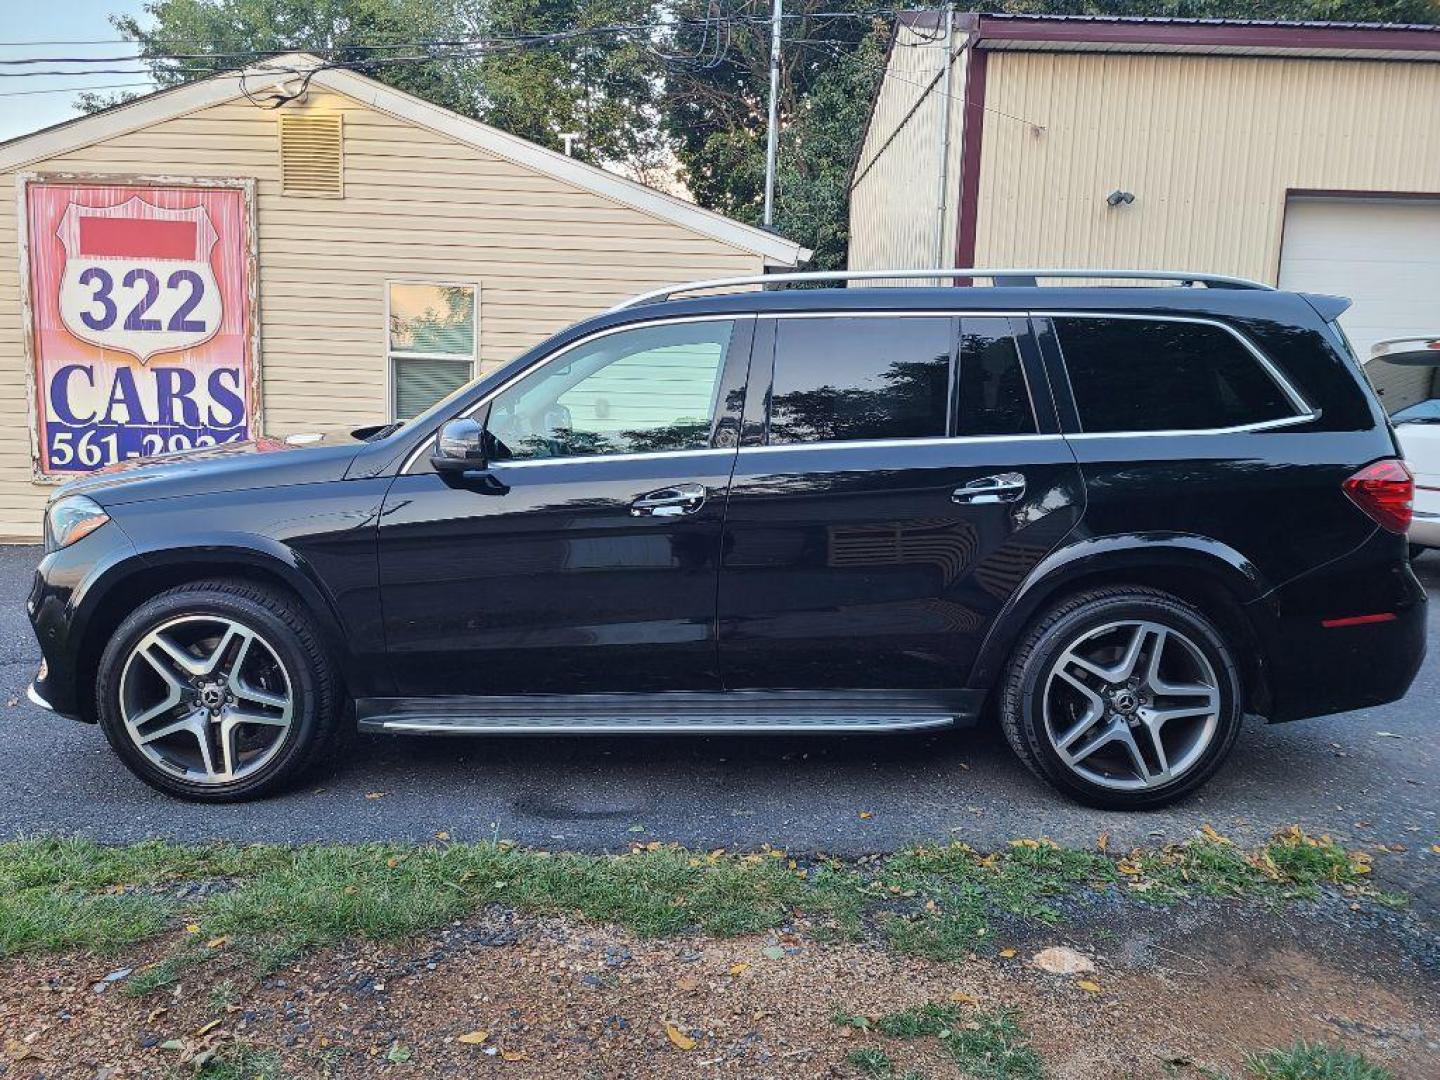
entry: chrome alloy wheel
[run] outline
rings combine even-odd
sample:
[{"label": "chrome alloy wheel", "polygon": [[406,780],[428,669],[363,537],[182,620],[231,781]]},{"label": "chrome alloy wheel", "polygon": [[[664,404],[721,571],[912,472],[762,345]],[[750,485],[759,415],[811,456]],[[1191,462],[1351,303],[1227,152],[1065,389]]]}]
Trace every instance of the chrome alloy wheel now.
[{"label": "chrome alloy wheel", "polygon": [[227,784],[254,774],[273,758],[285,741],[295,713],[291,681],[274,648],[259,633],[228,617],[193,615],[172,619],[147,633],[127,655],[119,684],[119,705],[126,733],[139,751],[164,771],[202,785]]},{"label": "chrome alloy wheel", "polygon": [[1088,781],[1111,789],[1142,790],[1170,783],[1194,767],[1210,745],[1218,728],[1221,697],[1218,680],[1210,662],[1194,642],[1175,629],[1151,621],[1130,620],[1110,623],[1083,634],[1066,648],[1052,666],[1044,685],[1043,709],[1046,734],[1057,755],[1072,771]]}]

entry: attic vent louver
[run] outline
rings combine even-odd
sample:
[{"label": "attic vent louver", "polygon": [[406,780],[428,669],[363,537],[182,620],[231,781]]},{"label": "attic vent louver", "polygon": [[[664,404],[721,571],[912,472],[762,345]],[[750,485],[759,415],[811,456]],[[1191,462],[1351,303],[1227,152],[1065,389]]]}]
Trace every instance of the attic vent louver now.
[{"label": "attic vent louver", "polygon": [[283,114],[279,117],[282,184],[282,194],[339,198],[343,196],[343,141],[342,118],[339,114],[319,115]]}]

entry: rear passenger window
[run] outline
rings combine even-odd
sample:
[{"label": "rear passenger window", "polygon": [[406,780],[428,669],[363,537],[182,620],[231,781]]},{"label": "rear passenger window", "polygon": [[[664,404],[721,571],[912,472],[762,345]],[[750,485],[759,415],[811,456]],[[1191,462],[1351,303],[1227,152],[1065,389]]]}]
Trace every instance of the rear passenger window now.
[{"label": "rear passenger window", "polygon": [[1036,433],[1035,419],[1019,352],[1007,318],[975,318],[962,319],[959,370],[959,395],[957,432],[960,436],[1027,434]]},{"label": "rear passenger window", "polygon": [[1210,325],[1159,319],[1053,318],[1084,432],[1118,432],[1226,428],[1295,416],[1294,406],[1256,357],[1225,329]]},{"label": "rear passenger window", "polygon": [[771,445],[845,440],[944,437],[947,433],[953,320],[947,317],[843,317],[778,319],[769,437]]}]

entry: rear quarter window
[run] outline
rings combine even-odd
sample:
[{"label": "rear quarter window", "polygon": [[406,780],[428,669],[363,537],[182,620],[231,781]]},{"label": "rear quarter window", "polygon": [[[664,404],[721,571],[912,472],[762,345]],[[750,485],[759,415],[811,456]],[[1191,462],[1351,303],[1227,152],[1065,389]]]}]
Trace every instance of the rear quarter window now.
[{"label": "rear quarter window", "polygon": [[947,433],[953,322],[949,317],[839,317],[778,319],[769,434],[770,445],[836,441],[943,437]]},{"label": "rear quarter window", "polygon": [[1184,431],[1235,427],[1295,417],[1296,407],[1258,358],[1226,329],[1210,324],[1157,319],[1054,317],[1053,321],[1084,432]]}]

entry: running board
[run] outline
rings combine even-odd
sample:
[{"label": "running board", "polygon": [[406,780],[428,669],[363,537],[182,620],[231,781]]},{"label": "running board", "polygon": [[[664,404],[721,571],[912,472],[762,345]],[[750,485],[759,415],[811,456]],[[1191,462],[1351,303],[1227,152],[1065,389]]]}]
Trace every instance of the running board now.
[{"label": "running board", "polygon": [[547,695],[492,697],[372,698],[357,701],[357,723],[360,731],[421,734],[534,734],[599,735],[667,733],[722,734],[767,733],[886,733],[927,730],[956,726],[974,720],[980,701],[974,692],[865,692],[739,691],[728,693],[698,693]]}]

